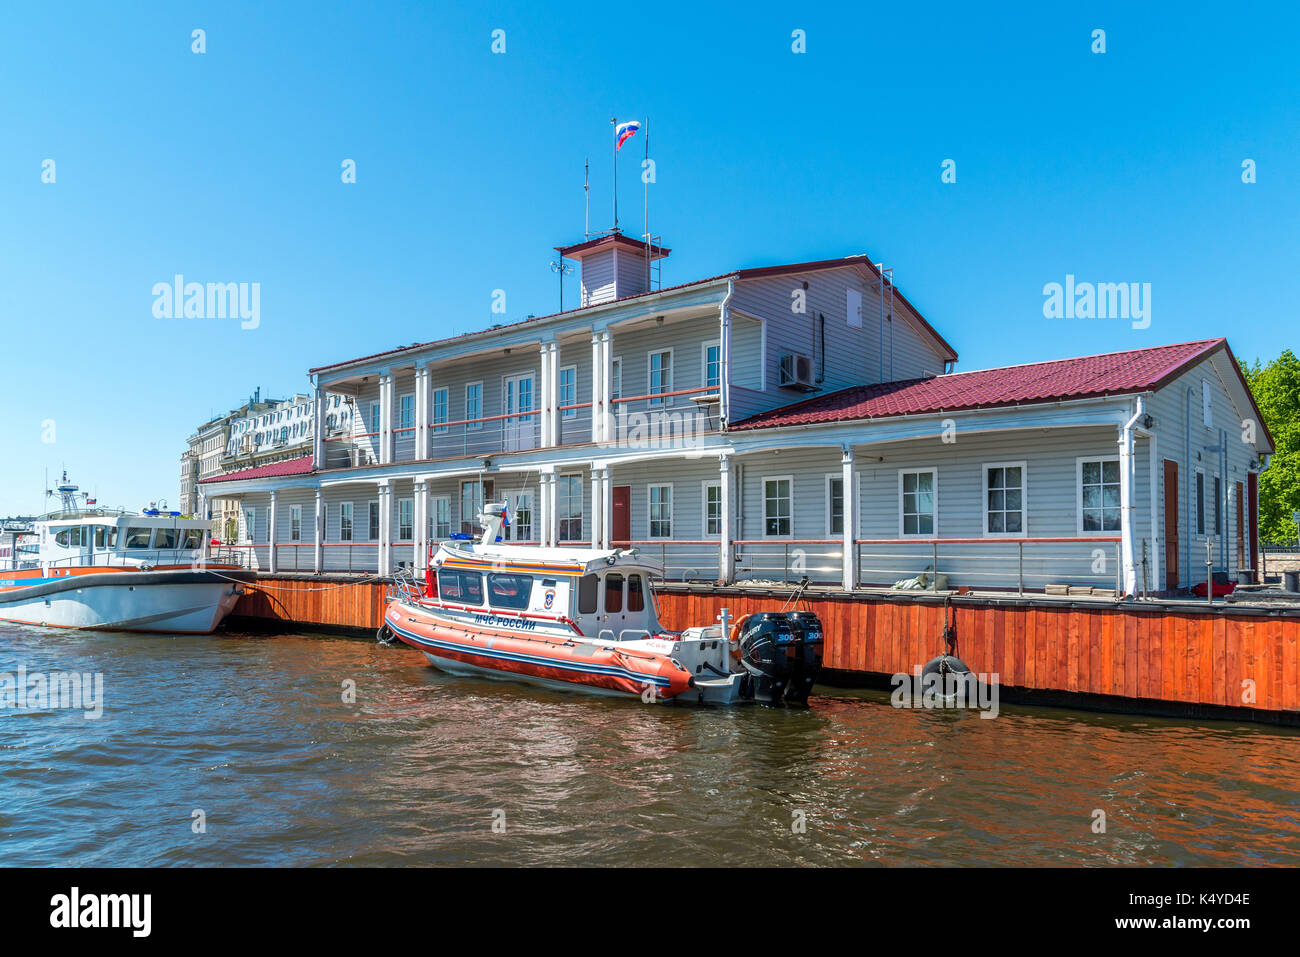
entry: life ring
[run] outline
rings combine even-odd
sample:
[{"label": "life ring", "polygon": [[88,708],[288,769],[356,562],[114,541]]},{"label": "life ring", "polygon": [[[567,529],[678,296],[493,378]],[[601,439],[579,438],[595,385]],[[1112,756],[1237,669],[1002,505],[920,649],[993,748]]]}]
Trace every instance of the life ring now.
[{"label": "life ring", "polygon": [[728,640],[728,648],[731,658],[738,662],[742,659],[739,640],[745,624],[751,615],[747,614],[739,619],[732,627]]}]

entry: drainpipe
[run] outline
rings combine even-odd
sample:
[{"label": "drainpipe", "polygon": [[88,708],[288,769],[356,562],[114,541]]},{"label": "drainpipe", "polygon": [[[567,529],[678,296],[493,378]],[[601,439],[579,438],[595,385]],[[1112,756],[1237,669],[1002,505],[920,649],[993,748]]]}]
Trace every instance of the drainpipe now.
[{"label": "drainpipe", "polygon": [[734,291],[734,279],[728,279],[727,293],[720,305],[720,340],[721,362],[721,379],[719,401],[719,427],[721,431],[726,431],[729,419],[730,363],[730,335],[731,329],[729,307]]},{"label": "drainpipe", "polygon": [[1131,418],[1123,425],[1119,441],[1120,450],[1121,514],[1121,553],[1123,590],[1126,598],[1136,595],[1136,574],[1133,535],[1133,487],[1135,476],[1133,426],[1144,416],[1144,398],[1138,397],[1135,402],[1135,411]]},{"label": "drainpipe", "polygon": [[1184,564],[1180,574],[1180,580],[1184,569],[1188,577],[1189,589],[1192,583],[1190,554],[1191,550],[1191,540],[1194,533],[1194,527],[1192,523],[1191,506],[1193,491],[1192,487],[1193,469],[1190,456],[1191,439],[1190,413],[1193,390],[1190,385],[1186,387],[1185,402],[1185,426],[1184,475],[1185,489],[1182,493],[1184,500],[1182,509],[1186,522],[1186,532],[1184,536]]}]

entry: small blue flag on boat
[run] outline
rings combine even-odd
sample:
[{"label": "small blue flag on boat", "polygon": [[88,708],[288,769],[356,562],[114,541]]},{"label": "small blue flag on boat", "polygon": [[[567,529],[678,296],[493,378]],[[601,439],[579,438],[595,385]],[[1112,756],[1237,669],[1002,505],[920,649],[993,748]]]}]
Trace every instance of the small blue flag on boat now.
[{"label": "small blue flag on boat", "polygon": [[641,124],[637,121],[628,121],[617,125],[615,129],[616,143],[616,151],[630,138],[639,130]]}]

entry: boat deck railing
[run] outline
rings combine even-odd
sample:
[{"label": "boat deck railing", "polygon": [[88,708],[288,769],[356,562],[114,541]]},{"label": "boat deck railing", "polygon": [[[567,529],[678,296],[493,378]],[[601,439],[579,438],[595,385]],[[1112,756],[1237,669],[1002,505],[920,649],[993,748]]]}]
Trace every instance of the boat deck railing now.
[{"label": "boat deck railing", "polygon": [[133,550],[128,554],[104,551],[72,556],[55,560],[41,560],[31,559],[22,561],[16,566],[20,569],[60,569],[82,567],[108,567],[149,568],[161,565],[194,565],[198,563],[200,554],[196,549],[149,549]]}]

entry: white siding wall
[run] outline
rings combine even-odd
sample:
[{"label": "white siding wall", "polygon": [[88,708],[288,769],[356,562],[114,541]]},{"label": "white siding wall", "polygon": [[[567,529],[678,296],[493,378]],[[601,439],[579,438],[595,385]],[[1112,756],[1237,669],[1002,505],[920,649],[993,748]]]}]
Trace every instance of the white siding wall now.
[{"label": "white siding wall", "polygon": [[[1195,534],[1195,469],[1204,469],[1206,476],[1207,501],[1213,498],[1213,479],[1221,470],[1219,457],[1205,448],[1220,443],[1220,427],[1226,432],[1229,466],[1225,482],[1228,500],[1222,528],[1228,542],[1227,569],[1222,569],[1217,537],[1213,549],[1214,568],[1235,574],[1237,566],[1236,504],[1235,483],[1243,485],[1243,509],[1248,509],[1247,466],[1257,456],[1254,447],[1242,441],[1242,420],[1253,414],[1250,410],[1234,408],[1215,360],[1205,360],[1150,397],[1147,411],[1155,417],[1159,457],[1177,462],[1179,473],[1179,531],[1181,538],[1179,552],[1180,584],[1184,586],[1205,581],[1205,535]],[[1211,429],[1204,426],[1202,403],[1202,383],[1207,381],[1212,385]],[[1164,477],[1158,474],[1158,497],[1157,519],[1163,528],[1164,506]],[[1213,537],[1213,504],[1207,506],[1206,531]],[[1187,389],[1191,387],[1190,422],[1186,411]],[[1242,516],[1247,535],[1251,534],[1248,514]],[[1190,436],[1190,468],[1185,447]],[[1191,568],[1187,568],[1189,541]]]},{"label": "white siding wall", "polygon": [[[781,353],[792,352],[812,357],[814,372],[823,393],[866,383],[905,380],[943,372],[944,360],[905,305],[895,296],[892,322],[888,320],[888,296],[885,302],[886,319],[882,327],[879,289],[871,287],[857,267],[839,268],[738,281],[731,305],[734,309],[766,321],[766,394],[761,398],[748,395],[733,398],[733,410],[743,409],[746,415],[787,404],[807,397],[799,392],[777,386]],[[741,336],[733,338],[733,363],[739,346],[744,367],[751,368],[756,339],[750,330],[741,328]],[[862,303],[862,327],[848,325],[848,291],[859,292]],[[809,287],[806,293],[806,314],[792,313],[793,293],[806,281]],[[749,389],[758,388],[753,375],[737,383]],[[825,317],[823,343],[821,315]]]}]

